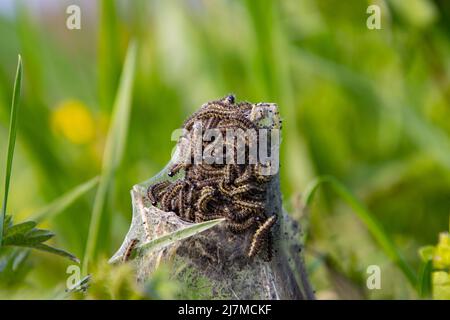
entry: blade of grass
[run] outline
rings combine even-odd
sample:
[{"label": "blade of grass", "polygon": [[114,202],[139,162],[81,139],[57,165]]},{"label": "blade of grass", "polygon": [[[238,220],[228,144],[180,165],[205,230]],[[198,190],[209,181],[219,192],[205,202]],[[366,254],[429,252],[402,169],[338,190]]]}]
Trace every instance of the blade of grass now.
[{"label": "blade of grass", "polygon": [[181,229],[158,238],[150,241],[142,245],[135,248],[140,251],[147,251],[166,246],[177,241],[190,237],[207,230],[217,225],[226,219],[222,218],[221,219],[217,219],[199,223]]},{"label": "blade of grass", "polygon": [[119,165],[122,158],[125,146],[130,114],[133,83],[135,71],[136,57],[137,48],[135,43],[131,43],[128,49],[117,95],[114,106],[112,119],[105,147],[103,161],[102,170],[93,208],[87,242],[83,263],[83,274],[87,273],[89,261],[93,259],[96,251],[101,219],[104,209],[109,189],[114,177],[115,172]]},{"label": "blade of grass", "polygon": [[10,123],[9,132],[8,145],[7,156],[7,160],[5,172],[5,185],[4,194],[1,213],[0,218],[0,248],[2,244],[4,226],[4,220],[6,215],[7,203],[9,193],[10,179],[12,171],[12,164],[14,152],[17,129],[17,122],[19,102],[21,86],[22,78],[22,62],[21,57],[19,54],[14,86],[12,100]]},{"label": "blade of grass", "polygon": [[[167,246],[175,242],[195,235],[205,231],[217,225],[225,220],[222,218],[194,224],[190,226],[186,227],[180,229],[157,238],[138,246],[133,250],[136,252],[143,253],[147,251],[151,251],[159,248]],[[120,256],[117,256],[110,259],[108,263],[114,263],[119,260]]]},{"label": "blade of grass", "polygon": [[86,182],[82,183],[60,197],[56,199],[46,206],[38,210],[31,216],[31,220],[38,222],[52,218],[58,214],[62,212],[83,195],[92,189],[97,185],[99,181],[99,177],[97,176]]},{"label": "blade of grass", "polygon": [[433,262],[430,258],[430,260],[424,261],[422,262],[419,273],[418,288],[418,292],[420,297],[426,299],[430,299],[432,296],[432,276],[433,266]]},{"label": "blade of grass", "polygon": [[392,240],[386,232],[380,223],[370,211],[342,184],[338,180],[331,176],[323,176],[318,178],[309,185],[302,198],[304,204],[308,206],[311,204],[315,193],[319,186],[326,183],[332,186],[333,190],[339,195],[341,199],[349,205],[364,224],[368,230],[385,253],[401,270],[414,288],[416,288],[417,282],[417,275],[410,266],[404,259],[402,255]]},{"label": "blade of grass", "polygon": [[116,91],[120,73],[120,54],[119,49],[120,47],[118,22],[116,6],[116,1],[102,0],[100,3],[100,29],[98,54],[99,68],[99,89],[100,105],[102,110],[109,111],[113,102],[115,90]]}]

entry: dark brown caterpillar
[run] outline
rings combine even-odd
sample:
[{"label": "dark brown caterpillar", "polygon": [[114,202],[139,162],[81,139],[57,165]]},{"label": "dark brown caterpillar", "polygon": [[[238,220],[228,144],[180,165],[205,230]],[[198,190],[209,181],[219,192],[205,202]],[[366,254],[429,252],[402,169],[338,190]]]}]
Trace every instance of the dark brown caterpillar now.
[{"label": "dark brown caterpillar", "polygon": [[230,220],[227,224],[227,227],[231,232],[236,233],[241,233],[247,230],[253,226],[254,226],[255,219],[253,216],[242,222],[230,222]]},{"label": "dark brown caterpillar", "polygon": [[254,212],[259,212],[263,210],[264,210],[264,203],[260,201],[247,200],[239,199],[234,199],[234,202],[235,206],[241,210],[246,211],[246,210]]},{"label": "dark brown caterpillar", "polygon": [[253,167],[255,166],[248,164],[243,174],[239,176],[239,177],[234,180],[235,184],[240,185],[247,182],[252,178],[253,174]]},{"label": "dark brown caterpillar", "polygon": [[204,213],[208,212],[208,207],[207,209],[208,202],[212,199],[214,194],[215,194],[215,191],[213,187],[207,186],[209,187],[204,187],[201,191],[201,193],[197,203],[197,207],[200,212]]},{"label": "dark brown caterpillar", "polygon": [[196,182],[195,183],[195,187],[201,189],[204,187],[208,186],[212,186],[213,187],[220,183],[222,181],[222,177],[214,177],[210,178],[207,178],[207,179]]},{"label": "dark brown caterpillar", "polygon": [[185,168],[187,165],[183,163],[178,163],[174,165],[169,169],[168,174],[169,177],[172,177],[176,175],[180,170]]},{"label": "dark brown caterpillar", "polygon": [[269,181],[272,177],[272,176],[268,174],[263,172],[263,169],[268,170],[270,170],[270,165],[263,165],[258,163],[258,164],[255,165],[255,177],[257,181],[261,183],[265,183]]},{"label": "dark brown caterpillar", "polygon": [[[260,250],[264,242],[268,240],[267,238],[269,235],[271,231],[272,226],[276,223],[276,217],[277,216],[273,215],[266,220],[256,231],[253,236],[251,244],[248,252],[248,256],[250,257],[254,257]],[[270,248],[271,246],[273,244],[270,244]]]},{"label": "dark brown caterpillar", "polygon": [[195,212],[195,222],[201,222],[218,219],[223,218],[223,215],[219,213],[217,214],[212,213],[210,214],[205,214],[201,212]]},{"label": "dark brown caterpillar", "polygon": [[194,172],[196,172],[199,177],[201,176],[209,178],[212,177],[219,177],[223,176],[224,172],[224,171],[223,167],[217,168],[211,165],[205,164],[199,164],[195,166]]},{"label": "dark brown caterpillar", "polygon": [[230,220],[236,222],[240,222],[249,218],[253,213],[250,211],[242,211],[238,209],[240,208],[234,208],[234,209],[229,211],[227,216],[230,217]]},{"label": "dark brown caterpillar", "polygon": [[139,242],[139,240],[135,238],[136,239],[131,239],[127,246],[124,254],[122,258],[122,262],[127,262],[129,259],[132,253],[136,246]]},{"label": "dark brown caterpillar", "polygon": [[151,202],[153,206],[156,206],[158,202],[158,200],[157,193],[170,185],[170,182],[168,181],[162,181],[150,186],[147,191],[147,195]]},{"label": "dark brown caterpillar", "polygon": [[184,181],[178,180],[177,181],[173,183],[169,186],[166,188],[161,200],[161,208],[165,211],[169,211],[173,209],[171,205],[172,203],[171,201],[180,190],[180,189],[184,187]]}]

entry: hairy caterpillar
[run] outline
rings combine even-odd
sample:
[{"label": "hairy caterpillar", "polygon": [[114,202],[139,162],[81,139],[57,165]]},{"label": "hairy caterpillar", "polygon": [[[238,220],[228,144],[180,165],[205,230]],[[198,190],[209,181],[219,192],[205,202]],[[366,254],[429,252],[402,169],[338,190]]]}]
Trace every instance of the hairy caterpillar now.
[{"label": "hairy caterpillar", "polygon": [[[260,250],[264,242],[264,241],[268,241],[268,238],[271,231],[272,226],[275,224],[276,220],[276,216],[275,215],[268,218],[256,231],[253,236],[251,244],[248,252],[248,256],[250,257],[254,257]],[[271,243],[270,246],[271,248]]]},{"label": "hairy caterpillar", "polygon": [[131,256],[132,253],[136,246],[139,242],[139,240],[137,239],[131,239],[127,246],[123,256],[122,258],[122,262],[127,262]]}]

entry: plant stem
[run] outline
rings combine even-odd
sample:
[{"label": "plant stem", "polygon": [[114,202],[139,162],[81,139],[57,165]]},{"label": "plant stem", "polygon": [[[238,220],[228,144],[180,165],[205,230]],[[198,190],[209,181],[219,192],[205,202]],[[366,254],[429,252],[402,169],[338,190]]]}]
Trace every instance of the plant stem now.
[{"label": "plant stem", "polygon": [[8,145],[7,156],[7,160],[5,172],[5,184],[4,195],[1,212],[0,219],[0,248],[2,244],[5,217],[6,216],[7,202],[9,193],[10,179],[12,168],[12,163],[14,152],[16,136],[17,128],[17,121],[19,101],[20,95],[22,76],[22,60],[20,55],[19,55],[14,85],[12,101],[10,122],[9,131]]}]

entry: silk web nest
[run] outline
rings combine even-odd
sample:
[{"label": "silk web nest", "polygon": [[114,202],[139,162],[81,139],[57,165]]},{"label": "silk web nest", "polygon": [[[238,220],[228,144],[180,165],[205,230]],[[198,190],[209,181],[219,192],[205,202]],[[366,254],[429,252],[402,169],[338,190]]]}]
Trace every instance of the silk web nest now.
[{"label": "silk web nest", "polygon": [[[281,123],[276,104],[237,102],[232,94],[221,99],[206,103],[196,112],[184,122],[182,132],[171,160],[159,174],[145,182],[134,186],[132,191],[133,209],[133,221],[125,240],[118,252],[112,257],[110,261],[129,260],[136,246],[160,239],[166,235],[193,225],[220,218],[224,219],[223,223],[211,229],[184,240],[177,239],[154,246],[149,250],[138,253],[144,276],[156,268],[161,262],[177,255],[187,257],[208,269],[227,269],[226,262],[233,261],[236,267],[247,264],[255,259],[266,261],[270,261],[272,257],[272,230],[277,223],[277,216],[275,212],[268,212],[267,187],[278,170],[278,163],[251,158],[255,149],[263,148],[270,159],[279,153],[279,142],[272,143],[274,139],[280,139],[279,134]],[[229,130],[254,134],[253,139],[247,134],[242,142],[245,147],[237,148],[237,139],[233,144],[225,138]],[[196,139],[196,135],[211,131],[213,136]],[[205,152],[213,157],[213,162],[204,159]],[[198,148],[204,151],[198,159]],[[261,139],[261,133],[267,137]]]}]

